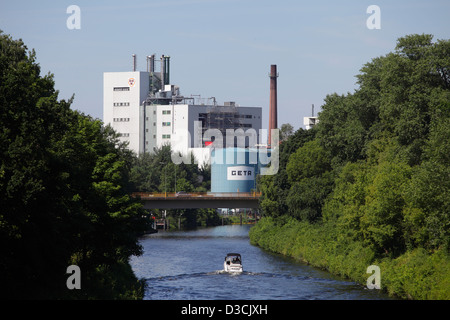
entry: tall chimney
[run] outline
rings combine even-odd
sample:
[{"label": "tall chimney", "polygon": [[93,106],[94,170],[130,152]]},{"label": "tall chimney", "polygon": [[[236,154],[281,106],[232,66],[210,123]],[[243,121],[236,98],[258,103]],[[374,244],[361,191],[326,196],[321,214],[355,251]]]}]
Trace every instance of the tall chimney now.
[{"label": "tall chimney", "polygon": [[165,67],[165,57],[163,54],[161,57],[161,70],[160,75],[161,81],[161,91],[164,91],[165,81],[165,76],[166,72]]},{"label": "tall chimney", "polygon": [[277,129],[277,79],[278,75],[277,70],[277,66],[275,65],[271,65],[271,70],[269,75],[270,79],[270,99],[269,122],[268,145],[270,147],[274,147],[276,146],[271,146],[271,130],[273,129]]},{"label": "tall chimney", "polygon": [[155,71],[155,54],[152,54],[150,57],[150,61],[149,72],[154,73]]},{"label": "tall chimney", "polygon": [[133,60],[133,71],[136,71],[136,54],[132,54]]},{"label": "tall chimney", "polygon": [[151,62],[151,56],[147,56],[146,58],[147,62],[147,70],[145,71],[150,72],[150,70],[151,66],[150,68]]}]

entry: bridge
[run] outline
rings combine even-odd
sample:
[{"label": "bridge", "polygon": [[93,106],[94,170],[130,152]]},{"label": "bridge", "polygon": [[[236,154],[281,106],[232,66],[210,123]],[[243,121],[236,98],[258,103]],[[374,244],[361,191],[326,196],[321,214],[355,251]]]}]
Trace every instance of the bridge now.
[{"label": "bridge", "polygon": [[258,208],[258,201],[261,195],[261,192],[248,192],[220,193],[188,193],[184,194],[168,193],[152,193],[139,192],[131,194],[132,196],[141,200],[145,209],[177,209],[200,208]]}]

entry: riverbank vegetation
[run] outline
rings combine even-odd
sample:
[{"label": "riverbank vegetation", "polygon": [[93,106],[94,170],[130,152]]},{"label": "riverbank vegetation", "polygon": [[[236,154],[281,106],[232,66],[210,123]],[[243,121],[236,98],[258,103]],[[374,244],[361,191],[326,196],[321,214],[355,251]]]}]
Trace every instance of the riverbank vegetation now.
[{"label": "riverbank vegetation", "polygon": [[331,94],[326,97],[319,116],[319,122],[312,130],[299,129],[280,144],[280,169],[277,175],[260,177],[259,185],[262,195],[260,206],[265,217],[250,231],[251,242],[267,249],[296,257],[316,266],[329,270],[365,284],[368,277],[367,266],[374,264],[380,266],[382,289],[398,297],[414,299],[450,299],[450,218],[450,70],[450,40],[433,41],[433,35],[409,35],[398,39],[395,51],[365,64],[357,77],[358,89],[345,95]]},{"label": "riverbank vegetation", "polygon": [[[2,142],[0,146],[0,235],[1,247],[0,278],[2,285],[1,296],[6,298],[47,299],[139,299],[143,297],[145,283],[136,278],[128,262],[129,256],[142,254],[138,238],[152,227],[151,215],[162,217],[161,210],[145,211],[139,200],[129,196],[134,192],[205,192],[210,190],[210,170],[208,166],[199,168],[195,163],[176,165],[171,161],[171,146],[164,146],[153,154],[135,155],[110,126],[105,126],[101,121],[71,109],[73,99],[59,100],[52,74],[41,76],[34,50],[29,50],[21,40],[14,40],[0,31],[0,136]],[[214,209],[184,209],[165,211],[172,228],[220,225],[222,220]],[[66,272],[69,265],[77,265],[81,272],[81,290],[69,290],[65,284],[69,276]]]},{"label": "riverbank vegetation", "polygon": [[[130,172],[134,157],[111,128],[92,118],[69,108],[72,100],[59,100],[52,74],[41,76],[35,52],[29,51],[21,40],[14,40],[0,31],[0,244],[0,270],[1,296],[5,299],[139,299],[143,297],[144,283],[136,278],[128,262],[129,256],[142,253],[138,238],[149,226],[147,214],[138,200],[131,198]],[[77,265],[80,269],[81,289],[69,290],[66,284],[68,278],[67,269],[69,265]]]}]

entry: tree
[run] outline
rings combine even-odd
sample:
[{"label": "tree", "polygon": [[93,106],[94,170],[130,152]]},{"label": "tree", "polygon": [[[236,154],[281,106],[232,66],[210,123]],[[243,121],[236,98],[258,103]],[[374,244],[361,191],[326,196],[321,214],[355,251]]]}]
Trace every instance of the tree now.
[{"label": "tree", "polygon": [[398,39],[395,52],[374,59],[361,68],[361,72],[357,77],[357,83],[359,87],[355,92],[344,95],[331,94],[326,97],[325,102],[319,115],[318,136],[321,144],[335,156],[334,163],[343,163],[367,158],[367,144],[373,139],[389,136],[395,139],[402,147],[401,152],[407,156],[409,165],[419,164],[422,153],[422,149],[429,131],[430,120],[436,106],[434,99],[450,88],[450,75],[448,67],[450,63],[450,42],[446,40],[439,40],[433,44],[431,35],[410,35]]},{"label": "tree", "polygon": [[[49,180],[49,163],[52,155],[49,149],[53,141],[60,139],[67,128],[66,122],[70,115],[69,102],[56,100],[57,93],[53,88],[54,84],[51,74],[40,78],[40,67],[35,62],[35,51],[29,52],[21,40],[14,40],[0,32],[0,125],[1,129],[0,136],[1,141],[0,148],[1,159],[0,174],[0,234],[2,262],[0,264],[0,275],[4,289],[2,293],[6,296],[14,297],[20,294],[39,294],[40,289],[55,283],[55,275],[61,273],[61,269],[67,262],[71,251],[66,248],[67,242],[55,242],[61,229],[60,220],[52,218],[60,215],[55,209],[46,192],[51,184]],[[33,293],[26,284],[33,284]]]},{"label": "tree", "polygon": [[322,215],[321,211],[324,201],[331,189],[332,181],[330,173],[331,167],[331,155],[321,146],[317,140],[307,142],[290,156],[286,167],[287,177],[291,185],[286,201],[290,213],[295,217],[302,220],[315,221]]},{"label": "tree", "polygon": [[301,220],[315,222],[321,219],[335,223],[341,233],[356,241],[361,241],[378,255],[398,255],[406,250],[420,246],[432,250],[449,246],[449,213],[448,156],[448,136],[450,101],[449,79],[450,59],[450,40],[432,41],[432,35],[411,35],[397,39],[396,51],[375,59],[361,67],[361,72],[357,77],[358,89],[345,95],[331,94],[327,96],[319,117],[320,122],[312,130],[309,138],[299,130],[280,145],[280,172],[275,176],[261,178],[259,186],[262,192],[261,207],[268,215],[280,216],[286,214]]},{"label": "tree", "polygon": [[278,173],[275,175],[258,176],[257,186],[262,193],[260,201],[260,206],[264,215],[269,216],[278,216],[286,214],[288,211],[288,207],[286,201],[291,185],[286,168],[291,154],[306,143],[314,138],[315,133],[315,129],[307,130],[300,128],[286,140],[280,144],[280,150],[279,154],[280,160]]},{"label": "tree", "polygon": [[290,135],[291,136],[294,132],[294,129],[292,125],[288,123],[284,124],[283,123],[280,129],[280,141],[284,141],[288,139]]},{"label": "tree", "polygon": [[[345,95],[331,94],[327,96],[319,114],[319,122],[312,130],[312,139],[293,145],[290,138],[280,145],[280,176],[286,180],[279,183],[276,176],[264,177],[259,185],[262,192],[261,209],[272,211],[277,218],[266,220],[272,229],[275,222],[283,227],[277,229],[277,237],[263,237],[268,248],[284,253],[305,257],[310,263],[345,274],[354,269],[356,280],[368,267],[354,262],[360,259],[368,263],[381,264],[386,276],[384,282],[391,291],[408,298],[422,296],[448,296],[450,233],[450,148],[450,40],[439,40],[434,43],[432,35],[410,35],[398,39],[395,52],[374,59],[363,66],[357,78],[359,89]],[[292,217],[302,221],[297,228],[291,227]],[[263,224],[262,229],[256,225],[256,235],[268,226]],[[281,246],[278,239],[292,239]]]},{"label": "tree", "polygon": [[[449,51],[449,41],[439,41],[433,44],[431,35],[411,35],[399,39],[395,52],[372,60],[361,69],[362,73],[358,77],[359,88],[353,95],[341,96],[333,95],[328,98],[318,126],[320,144],[331,148],[333,154],[337,154],[340,161],[334,162],[333,168],[339,173],[334,190],[324,207],[326,220],[337,217],[340,228],[370,246],[379,255],[387,253],[394,256],[418,246],[433,250],[449,245],[448,186],[448,124],[450,105],[450,92],[448,87]],[[354,153],[347,142],[353,132],[359,132],[362,139],[356,140]],[[293,165],[293,171],[300,169]]]},{"label": "tree", "polygon": [[[155,153],[142,153],[135,157],[132,163],[130,177],[131,187],[134,192],[173,192],[177,191],[196,192],[206,192],[210,191],[211,176],[211,170],[209,165],[203,165],[200,167],[194,163],[194,158],[191,153],[191,164],[174,164],[171,158],[172,151],[170,145],[165,145],[160,148],[155,149]],[[171,221],[177,221],[181,214],[181,223],[183,228],[195,228],[201,225],[218,225],[221,221],[215,209],[184,209],[176,210],[172,209],[164,211],[166,214],[175,218]],[[160,213],[159,209],[152,212],[157,217]],[[181,157],[183,155],[177,154]]]},{"label": "tree", "polygon": [[292,183],[303,179],[321,175],[323,173],[331,169],[330,160],[330,155],[325,148],[319,145],[316,139],[305,144],[289,157],[289,161],[287,164],[286,169],[289,181]]},{"label": "tree", "polygon": [[[0,33],[0,122],[2,142],[0,146],[0,228],[1,254],[0,273],[3,295],[9,298],[107,298],[141,298],[143,286],[134,275],[128,262],[129,256],[142,253],[137,238],[147,227],[147,219],[140,203],[129,196],[129,172],[132,154],[119,141],[116,133],[109,127],[103,127],[101,122],[69,109],[72,99],[58,101],[52,75],[41,77],[39,65],[35,61],[35,51],[29,52],[21,40],[14,40]],[[66,286],[66,268],[74,263],[81,268],[82,290],[68,290]]]},{"label": "tree", "polygon": [[410,247],[415,247],[420,246],[432,250],[442,247],[450,249],[450,182],[447,178],[450,174],[450,149],[448,141],[450,141],[450,94],[447,94],[447,102],[442,104],[440,110],[435,115],[432,120],[429,137],[424,148],[424,160],[419,166],[415,168],[412,174],[411,181],[405,192],[405,196],[407,203],[405,210],[405,236]]}]

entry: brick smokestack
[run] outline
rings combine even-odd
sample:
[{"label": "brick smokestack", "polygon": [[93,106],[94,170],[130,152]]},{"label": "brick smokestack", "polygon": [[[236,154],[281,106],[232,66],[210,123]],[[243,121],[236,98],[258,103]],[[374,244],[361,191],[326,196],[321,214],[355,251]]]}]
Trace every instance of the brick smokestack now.
[{"label": "brick smokestack", "polygon": [[271,70],[269,75],[270,79],[270,99],[269,122],[268,145],[270,147],[274,147],[276,146],[271,146],[271,130],[273,129],[277,129],[277,79],[278,75],[277,70],[277,66],[275,65],[271,65]]}]

